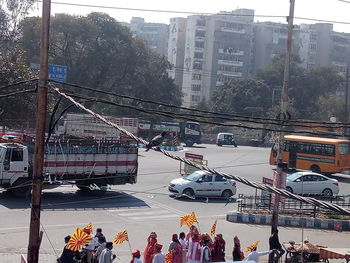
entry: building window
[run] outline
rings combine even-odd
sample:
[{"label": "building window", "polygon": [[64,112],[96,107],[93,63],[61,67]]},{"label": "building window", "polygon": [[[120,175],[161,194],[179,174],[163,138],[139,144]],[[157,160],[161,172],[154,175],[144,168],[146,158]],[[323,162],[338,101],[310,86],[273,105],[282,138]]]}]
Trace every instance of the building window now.
[{"label": "building window", "polygon": [[193,74],[192,76],[192,80],[201,80],[201,74]]},{"label": "building window", "polygon": [[194,58],[203,59],[203,53],[201,52],[195,52],[194,54]]},{"label": "building window", "polygon": [[316,50],[317,49],[317,45],[315,44],[310,44],[309,47],[310,50]]},{"label": "building window", "polygon": [[205,36],[205,31],[200,30],[196,30],[195,35],[196,37],[200,37],[204,38]]},{"label": "building window", "polygon": [[202,70],[202,62],[194,61],[193,65],[193,69]]},{"label": "building window", "polygon": [[206,26],[206,20],[202,19],[198,19],[196,22],[196,26]]},{"label": "building window", "polygon": [[192,95],[191,97],[191,101],[194,102],[199,102],[200,100],[200,96],[198,95]]},{"label": "building window", "polygon": [[204,48],[204,42],[199,41],[195,41],[195,47],[198,48]]},{"label": "building window", "polygon": [[201,85],[199,84],[192,84],[191,89],[193,91],[200,91],[201,89]]}]

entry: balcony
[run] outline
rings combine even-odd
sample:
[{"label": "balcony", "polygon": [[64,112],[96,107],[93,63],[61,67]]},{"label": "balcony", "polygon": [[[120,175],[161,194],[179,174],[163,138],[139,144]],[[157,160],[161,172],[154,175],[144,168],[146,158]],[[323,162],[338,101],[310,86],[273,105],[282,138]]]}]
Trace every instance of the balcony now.
[{"label": "balcony", "polygon": [[218,64],[231,65],[242,67],[243,66],[243,62],[242,61],[238,61],[222,60],[218,60]]},{"label": "balcony", "polygon": [[222,48],[219,49],[219,54],[226,54],[239,55],[243,56],[244,55],[244,51],[239,50],[227,49],[226,50],[226,51]]},{"label": "balcony", "polygon": [[222,75],[230,77],[242,77],[242,73],[240,72],[231,72],[218,70],[217,73],[217,75]]},{"label": "balcony", "polygon": [[243,30],[239,30],[234,28],[225,27],[221,27],[220,30],[224,32],[237,33],[241,34],[245,34],[246,32],[246,31],[242,29]]}]

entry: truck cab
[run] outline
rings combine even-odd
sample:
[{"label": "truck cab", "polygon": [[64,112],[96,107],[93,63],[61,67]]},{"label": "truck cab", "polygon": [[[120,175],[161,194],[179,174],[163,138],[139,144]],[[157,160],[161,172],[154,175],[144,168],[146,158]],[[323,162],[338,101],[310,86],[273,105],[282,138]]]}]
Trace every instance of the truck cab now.
[{"label": "truck cab", "polygon": [[181,140],[185,143],[187,147],[189,147],[193,146],[194,143],[201,144],[201,139],[202,133],[200,124],[197,122],[192,122],[189,121],[181,123],[180,128],[181,126],[180,136]]}]

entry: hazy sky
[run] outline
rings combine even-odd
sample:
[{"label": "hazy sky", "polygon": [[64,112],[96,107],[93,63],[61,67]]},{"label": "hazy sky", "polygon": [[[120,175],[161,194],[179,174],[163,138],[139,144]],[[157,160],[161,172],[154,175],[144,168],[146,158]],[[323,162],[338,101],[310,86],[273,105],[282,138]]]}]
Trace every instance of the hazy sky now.
[{"label": "hazy sky", "polygon": [[[51,14],[64,13],[80,15],[85,15],[93,11],[102,12],[107,13],[119,21],[129,22],[133,16],[143,17],[148,22],[169,23],[170,17],[187,17],[189,14],[164,13],[106,9],[87,7],[79,7],[55,4],[54,2],[65,3],[82,3],[90,5],[97,5],[118,7],[163,10],[191,12],[212,13],[216,13],[220,11],[231,11],[237,8],[245,8],[254,9],[256,15],[268,15],[287,16],[289,11],[289,0],[219,0],[215,1],[209,0],[175,0],[171,1],[167,0],[130,0],[126,1],[114,0],[83,0],[52,0]],[[348,22],[349,24],[334,24],[334,31],[350,32],[350,0],[346,4],[346,0],[295,0],[295,17],[301,17]],[[286,22],[285,19],[277,18],[262,18],[256,17],[254,21],[265,21]],[[35,10],[30,13],[30,15],[41,15],[41,7],[42,3],[39,2],[35,4]],[[312,21],[308,21],[296,19],[294,24],[307,23],[315,23]]]}]

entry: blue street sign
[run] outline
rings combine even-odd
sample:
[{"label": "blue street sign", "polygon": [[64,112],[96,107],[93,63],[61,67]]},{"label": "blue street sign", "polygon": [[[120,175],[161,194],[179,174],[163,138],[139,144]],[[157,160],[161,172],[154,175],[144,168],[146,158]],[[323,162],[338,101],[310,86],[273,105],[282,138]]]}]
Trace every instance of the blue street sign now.
[{"label": "blue street sign", "polygon": [[56,80],[54,81],[66,82],[67,80],[67,74],[68,68],[67,66],[59,65],[49,64],[48,71],[49,69],[49,79]]}]

